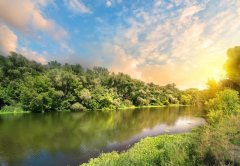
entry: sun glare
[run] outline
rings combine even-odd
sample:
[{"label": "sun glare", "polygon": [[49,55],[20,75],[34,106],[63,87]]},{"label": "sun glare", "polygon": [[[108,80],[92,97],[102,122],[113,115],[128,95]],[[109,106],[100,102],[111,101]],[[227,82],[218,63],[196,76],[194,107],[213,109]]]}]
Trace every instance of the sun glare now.
[{"label": "sun glare", "polygon": [[226,74],[224,70],[218,69],[213,69],[212,74],[212,79],[213,79],[218,82],[219,81],[224,79]]}]

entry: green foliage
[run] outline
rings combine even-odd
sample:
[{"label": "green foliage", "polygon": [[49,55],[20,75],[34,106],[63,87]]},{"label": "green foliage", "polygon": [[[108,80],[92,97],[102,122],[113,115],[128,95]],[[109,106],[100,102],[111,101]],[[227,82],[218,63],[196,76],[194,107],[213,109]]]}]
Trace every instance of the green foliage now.
[{"label": "green foliage", "polygon": [[230,80],[232,80],[237,83],[240,83],[240,48],[238,45],[237,47],[231,48],[227,51],[227,53],[228,57],[226,62],[224,66],[227,72],[227,75]]},{"label": "green foliage", "polygon": [[207,102],[207,107],[209,111],[208,116],[210,122],[214,122],[219,120],[222,116],[226,115],[230,115],[239,111],[240,102],[238,94],[238,92],[234,90],[228,89],[226,89],[222,91],[218,92],[215,98],[211,99]]},{"label": "green foliage", "polygon": [[86,109],[83,105],[78,102],[76,103],[73,104],[73,106],[72,104],[70,108],[71,110],[76,112],[81,111],[85,111]]},{"label": "green foliage", "polygon": [[51,88],[51,83],[49,78],[45,76],[38,76],[34,77],[26,77],[20,88],[20,100],[23,105],[23,108],[26,110],[36,112],[43,112],[52,110],[54,102],[58,101],[57,100],[57,92],[55,92],[54,88]]},{"label": "green foliage", "polygon": [[180,102],[185,105],[189,105],[191,101],[191,96],[189,95],[181,95]]},{"label": "green foliage", "polygon": [[0,113],[4,113],[7,112],[5,113],[13,112],[14,113],[23,112],[23,110],[20,105],[15,105],[17,106],[4,106],[0,111]]},{"label": "green foliage", "polygon": [[216,98],[210,99],[207,103],[207,107],[208,111],[207,115],[209,124],[200,129],[197,134],[196,140],[198,143],[197,151],[200,159],[204,161],[205,165],[223,165],[227,164],[232,165],[236,164],[236,165],[240,164],[240,150],[239,146],[240,138],[240,123],[239,118],[240,120],[239,107],[240,101],[237,90],[226,89],[215,94]]},{"label": "green foliage", "polygon": [[[136,144],[128,151],[121,153],[114,152],[106,154],[103,154],[99,157],[95,159],[91,159],[88,164],[82,164],[85,166],[90,165],[109,165],[113,166],[128,165],[190,165],[240,165],[240,124],[239,104],[238,91],[227,89],[217,93],[215,98],[211,99],[208,103],[208,109],[210,109],[208,113],[208,119],[210,123],[190,134],[186,135],[170,135],[160,136],[153,138],[147,138]],[[217,117],[214,117],[214,121],[212,121],[213,117],[213,114],[221,114]]]},{"label": "green foliage", "polygon": [[123,99],[122,105],[128,107],[134,106],[133,105],[132,101],[131,101],[127,99],[125,99],[124,101]]},{"label": "green foliage", "polygon": [[79,92],[79,98],[84,102],[88,103],[91,98],[91,94],[89,90],[85,88],[83,89]]},{"label": "green foliage", "polygon": [[[42,112],[85,109],[90,110],[114,110],[119,108],[135,106],[159,106],[180,103],[181,95],[186,95],[185,92],[177,89],[174,84],[170,84],[161,87],[152,83],[146,85],[144,82],[134,79],[127,75],[122,73],[115,74],[110,72],[105,68],[99,67],[95,67],[92,69],[85,69],[79,64],[74,65],[66,64],[63,65],[56,61],[49,62],[47,65],[42,65],[33,61],[30,61],[21,55],[16,53],[11,53],[11,55],[7,57],[0,56],[0,82],[0,108],[6,105],[14,105],[18,103],[21,103],[23,109],[27,111],[38,112]],[[181,103],[182,104],[192,104],[192,100],[190,99]]]},{"label": "green foliage", "polygon": [[160,136],[153,138],[147,138],[134,145],[131,149],[126,152],[122,153],[112,152],[113,153],[103,154],[98,158],[90,160],[88,164],[83,164],[83,166],[92,166],[99,165],[106,166],[104,165],[113,166],[119,166],[144,165],[148,166],[161,165],[196,165],[197,161],[194,155],[194,144],[192,144],[190,135],[163,135],[165,136]]},{"label": "green foliage", "polygon": [[240,164],[240,157],[239,159],[240,153],[240,143],[239,145],[240,139],[240,115],[238,114],[239,115],[223,116],[219,119],[217,123],[207,125],[200,129],[197,134],[197,139],[198,145],[197,149],[199,157],[206,165],[224,165],[225,163],[229,163],[230,165],[239,164]]}]

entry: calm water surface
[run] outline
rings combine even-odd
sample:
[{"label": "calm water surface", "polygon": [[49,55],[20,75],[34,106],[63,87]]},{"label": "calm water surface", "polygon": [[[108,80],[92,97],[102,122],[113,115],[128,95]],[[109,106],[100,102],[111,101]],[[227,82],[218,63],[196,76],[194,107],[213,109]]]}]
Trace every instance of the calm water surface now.
[{"label": "calm water surface", "polygon": [[142,138],[149,136],[154,136],[162,134],[190,132],[194,127],[202,126],[205,122],[202,117],[204,113],[198,109],[191,107],[174,107],[170,108],[149,108],[129,110],[107,113],[96,112],[94,113],[65,113],[43,114],[0,115],[0,165],[7,166],[19,166],[23,165],[36,166],[63,166],[68,165],[75,166],[87,161],[92,157],[96,157],[102,152],[110,152],[114,150],[120,151],[128,149],[132,145],[137,142]]}]

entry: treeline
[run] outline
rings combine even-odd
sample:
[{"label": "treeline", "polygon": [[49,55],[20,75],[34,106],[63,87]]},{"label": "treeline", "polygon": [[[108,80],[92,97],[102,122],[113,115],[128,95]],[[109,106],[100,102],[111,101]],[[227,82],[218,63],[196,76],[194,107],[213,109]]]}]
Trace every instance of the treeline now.
[{"label": "treeline", "polygon": [[106,68],[99,67],[95,67],[92,69],[85,69],[79,64],[74,65],[68,64],[63,65],[55,61],[50,62],[46,65],[43,65],[34,61],[30,61],[20,54],[15,53],[11,53],[8,57],[0,56],[0,108],[3,111],[17,111],[22,110],[36,112],[63,111],[68,110],[74,111],[93,110],[103,109],[104,110],[109,110],[134,106],[160,106],[172,104],[181,104],[185,105],[196,104],[197,100],[197,89],[191,89],[187,91],[181,91],[175,87],[175,84],[169,84],[165,86],[159,86],[152,83],[147,84],[139,80],[133,79],[128,75],[121,73],[117,74],[109,72]]}]

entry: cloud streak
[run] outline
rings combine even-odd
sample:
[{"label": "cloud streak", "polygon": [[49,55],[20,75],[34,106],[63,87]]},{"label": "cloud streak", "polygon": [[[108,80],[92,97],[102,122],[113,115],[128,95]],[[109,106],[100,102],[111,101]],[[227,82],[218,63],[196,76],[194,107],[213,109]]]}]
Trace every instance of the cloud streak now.
[{"label": "cloud streak", "polygon": [[4,25],[0,25],[0,53],[5,55],[12,51],[16,51],[17,45],[17,37],[8,27]]},{"label": "cloud streak", "polygon": [[74,13],[78,14],[80,13],[84,13],[89,14],[93,12],[79,0],[64,0],[64,2],[68,9]]}]

